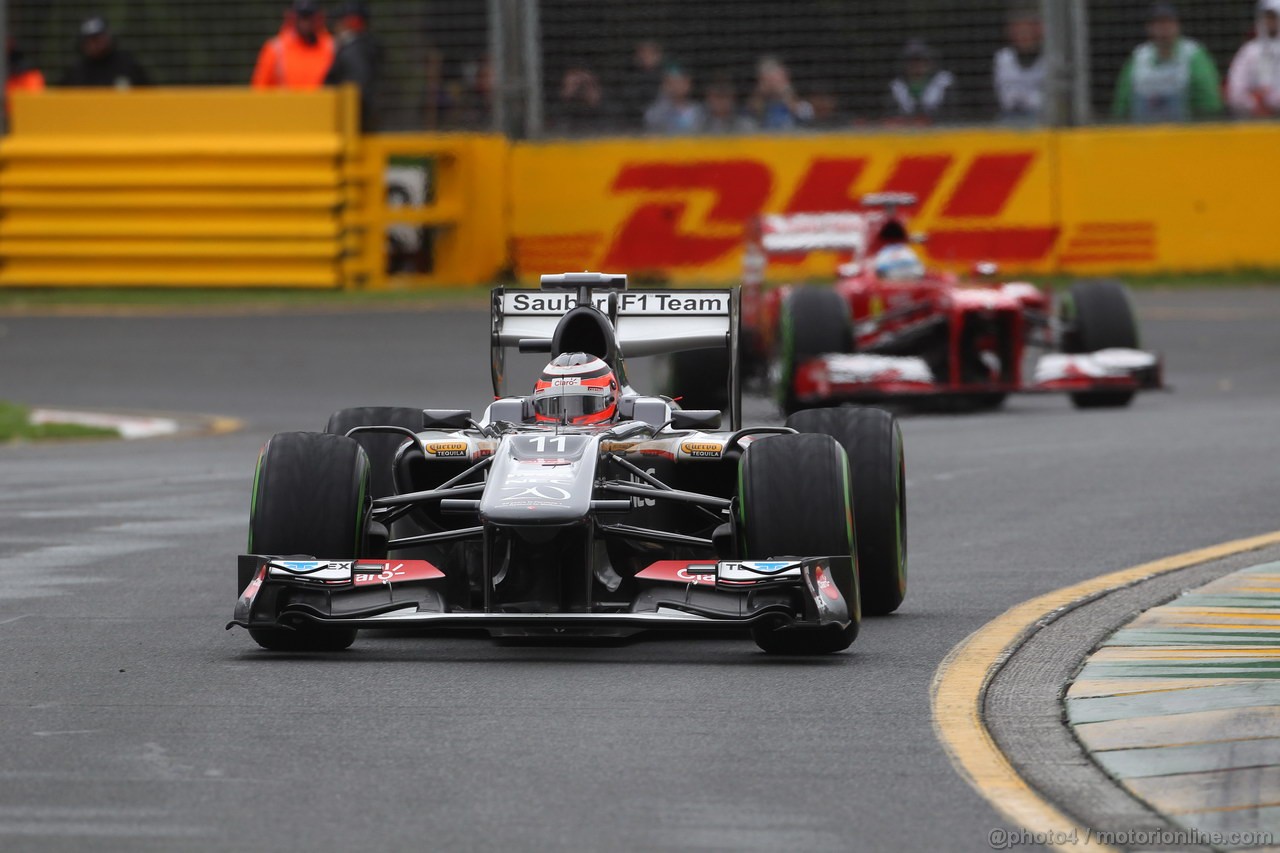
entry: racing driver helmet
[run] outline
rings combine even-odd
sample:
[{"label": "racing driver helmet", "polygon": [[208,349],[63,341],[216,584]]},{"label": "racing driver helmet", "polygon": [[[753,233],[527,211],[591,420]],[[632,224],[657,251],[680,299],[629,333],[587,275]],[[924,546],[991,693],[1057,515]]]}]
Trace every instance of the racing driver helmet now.
[{"label": "racing driver helmet", "polygon": [[916,281],[924,278],[925,268],[913,248],[903,244],[896,244],[885,247],[877,253],[874,264],[875,272],[880,279],[887,281]]},{"label": "racing driver helmet", "polygon": [[564,424],[585,425],[609,422],[616,417],[619,388],[616,376],[607,364],[599,358],[582,352],[560,354],[546,366],[535,385],[533,405],[537,422],[551,422]]}]

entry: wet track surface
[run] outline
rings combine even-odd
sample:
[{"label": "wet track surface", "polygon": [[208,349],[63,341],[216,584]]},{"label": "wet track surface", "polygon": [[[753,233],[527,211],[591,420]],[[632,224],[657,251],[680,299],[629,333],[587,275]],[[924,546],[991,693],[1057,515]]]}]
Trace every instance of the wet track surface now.
[{"label": "wet track surface", "polygon": [[[34,403],[211,412],[244,418],[246,431],[216,438],[0,448],[0,637],[5,657],[0,734],[0,849],[156,849],[825,849],[983,850],[999,818],[952,769],[932,731],[927,690],[936,666],[952,645],[1004,609],[1049,589],[1163,555],[1278,528],[1280,481],[1280,289],[1210,294],[1192,291],[1140,294],[1146,345],[1165,351],[1175,393],[1144,396],[1127,412],[1076,412],[1060,398],[1015,398],[1004,412],[979,416],[917,416],[904,421],[910,488],[910,593],[899,615],[868,620],[852,652],[821,660],[774,660],[746,639],[654,638],[611,646],[506,646],[478,637],[364,637],[346,654],[289,657],[261,653],[243,631],[223,632],[234,599],[234,556],[243,546],[253,460],[262,441],[277,429],[320,429],[331,410],[348,405],[483,405],[488,398],[487,317],[476,311],[245,318],[0,318],[1,396]],[[750,414],[767,419],[770,408],[755,401]]]}]

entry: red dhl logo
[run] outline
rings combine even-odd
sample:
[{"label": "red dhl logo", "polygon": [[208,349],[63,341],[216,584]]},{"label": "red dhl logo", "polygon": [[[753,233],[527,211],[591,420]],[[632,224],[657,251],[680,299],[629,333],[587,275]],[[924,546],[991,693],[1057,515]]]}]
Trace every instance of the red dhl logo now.
[{"label": "red dhl logo", "polygon": [[[625,271],[708,266],[725,260],[742,245],[744,223],[763,212],[774,188],[774,175],[768,163],[747,159],[677,163],[661,161],[623,164],[609,188],[610,194],[641,196],[602,251],[607,235],[596,232],[519,238],[517,242],[518,265],[524,272],[598,267]],[[1058,243],[1059,226],[1003,226],[997,222],[1038,156],[1034,150],[974,155],[938,209],[938,218],[968,220],[971,225],[931,228],[925,250],[934,260],[948,262],[995,260],[1016,265],[1044,261]],[[864,186],[861,180],[871,161],[870,157],[814,158],[792,192],[782,212],[856,210],[861,195],[878,190],[909,192],[918,198],[917,210],[926,209],[960,158],[946,153],[899,157],[879,187]],[[713,200],[700,220],[689,213],[690,200],[670,197],[681,192],[709,193]],[[1153,245],[1134,246],[1138,254],[1150,256]],[[1151,232],[1151,223],[1137,223]]]}]

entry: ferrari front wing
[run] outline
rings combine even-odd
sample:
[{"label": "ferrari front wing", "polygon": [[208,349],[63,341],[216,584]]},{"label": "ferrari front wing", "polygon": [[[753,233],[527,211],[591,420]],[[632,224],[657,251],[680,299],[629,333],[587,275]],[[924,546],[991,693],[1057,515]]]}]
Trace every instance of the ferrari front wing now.
[{"label": "ferrari front wing", "polygon": [[929,397],[997,393],[1074,393],[1154,390],[1163,388],[1163,364],[1160,355],[1139,350],[1116,348],[1081,354],[1051,353],[1041,356],[1036,363],[1029,383],[959,383],[935,375],[925,359],[913,356],[889,356],[869,353],[829,354],[810,359],[800,364],[794,375],[792,394],[801,405],[901,397]]}]

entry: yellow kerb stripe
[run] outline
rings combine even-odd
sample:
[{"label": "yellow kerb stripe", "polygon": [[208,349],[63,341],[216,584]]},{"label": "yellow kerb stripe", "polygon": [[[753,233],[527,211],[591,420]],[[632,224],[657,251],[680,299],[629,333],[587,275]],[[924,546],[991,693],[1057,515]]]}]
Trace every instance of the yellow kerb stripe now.
[{"label": "yellow kerb stripe", "polygon": [[[1280,531],[1179,554],[1098,577],[1057,590],[1015,606],[970,635],[950,651],[935,673],[931,693],[934,728],[958,772],[1008,820],[1036,833],[1067,833],[1080,829],[1079,839],[1087,839],[1083,829],[1045,800],[1023,780],[995,744],[981,716],[981,701],[988,682],[1022,637],[1041,619],[1068,605],[1169,572],[1280,543]],[[1069,846],[1071,850],[1113,850],[1090,840]]]}]

